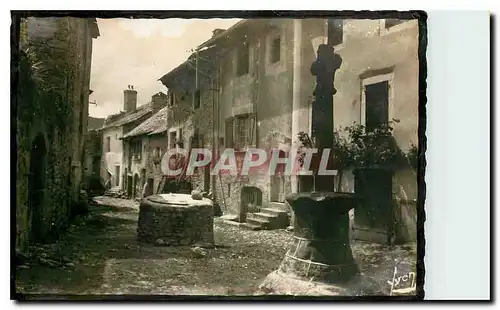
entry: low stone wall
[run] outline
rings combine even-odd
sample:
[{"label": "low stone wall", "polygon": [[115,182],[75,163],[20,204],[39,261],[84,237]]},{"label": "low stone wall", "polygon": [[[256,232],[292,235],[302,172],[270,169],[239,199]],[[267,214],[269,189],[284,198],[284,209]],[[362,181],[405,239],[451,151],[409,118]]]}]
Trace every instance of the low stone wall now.
[{"label": "low stone wall", "polygon": [[197,244],[206,245],[213,245],[214,241],[213,232],[213,207],[211,203],[191,205],[186,206],[162,203],[154,200],[156,196],[152,196],[142,200],[140,207],[138,227],[138,240],[142,242],[153,243],[158,245],[173,246]]}]

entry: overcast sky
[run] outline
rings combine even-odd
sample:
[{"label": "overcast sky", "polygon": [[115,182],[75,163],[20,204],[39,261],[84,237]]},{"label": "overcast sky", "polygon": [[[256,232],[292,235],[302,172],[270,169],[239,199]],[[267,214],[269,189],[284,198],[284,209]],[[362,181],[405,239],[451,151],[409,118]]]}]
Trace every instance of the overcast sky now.
[{"label": "overcast sky", "polygon": [[166,88],[157,80],[181,63],[189,56],[190,50],[210,38],[214,29],[219,28],[227,29],[239,20],[237,19],[111,19],[98,19],[100,37],[94,40],[93,45],[91,80],[91,88],[94,92],[90,96],[90,102],[96,101],[97,105],[89,105],[89,115],[95,117],[105,117],[123,110],[123,91],[129,85],[133,85],[138,92],[138,106],[149,102],[153,94],[162,91],[166,93]]}]

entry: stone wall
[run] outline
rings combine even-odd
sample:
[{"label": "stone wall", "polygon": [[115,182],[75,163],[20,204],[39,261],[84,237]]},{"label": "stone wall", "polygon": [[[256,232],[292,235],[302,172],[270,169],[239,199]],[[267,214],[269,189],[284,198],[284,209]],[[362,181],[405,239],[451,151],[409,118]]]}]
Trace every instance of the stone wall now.
[{"label": "stone wall", "polygon": [[[293,71],[293,19],[282,19],[273,23],[273,27],[254,29],[246,32],[250,48],[250,66],[248,74],[240,76],[236,74],[237,59],[236,48],[242,44],[240,38],[234,37],[228,41],[224,57],[221,61],[221,77],[219,111],[219,135],[225,140],[225,119],[241,114],[255,113],[256,119],[256,128],[253,140],[254,147],[267,149],[267,136],[273,132],[280,132],[287,141],[279,141],[289,145],[292,139],[291,132],[292,127]],[[241,188],[248,186],[258,187],[262,192],[262,207],[267,207],[270,200],[271,191],[270,184],[272,179],[268,176],[250,176],[241,179],[230,176],[222,176],[217,187],[217,201],[222,204],[227,213],[239,214],[241,204]],[[272,39],[277,37],[281,38],[280,61],[270,64],[270,46]],[[291,192],[290,178],[286,177],[284,187],[285,195]],[[263,20],[262,26],[269,21]]]},{"label": "stone wall", "polygon": [[[174,104],[170,106],[167,116],[167,122],[168,126],[165,135],[167,136],[163,141],[162,147],[165,152],[168,148],[168,135],[171,130],[176,130],[181,129],[182,133],[183,147],[187,152],[192,146],[192,140],[196,129],[201,141],[199,147],[207,148],[212,151],[213,121],[214,123],[213,112],[213,91],[209,89],[202,89],[200,96],[200,106],[194,109],[192,95],[184,93],[178,89],[176,95],[177,100]],[[203,190],[205,180],[205,176],[202,169],[196,169],[194,175],[190,178],[193,188]],[[155,190],[157,180],[161,180],[162,174],[160,169],[154,169],[155,181]],[[214,187],[212,183],[210,187]]]},{"label": "stone wall", "polygon": [[152,196],[142,201],[140,207],[138,227],[138,237],[139,241],[161,245],[170,246],[189,245],[195,243],[206,245],[213,245],[214,241],[213,228],[213,206],[208,200],[204,203],[199,203],[195,205],[185,206],[170,205],[164,203],[160,203],[156,200],[158,196]]},{"label": "stone wall", "polygon": [[[44,19],[30,18],[22,24],[21,33],[22,50],[20,64],[16,115],[17,125],[16,222],[16,248],[23,250],[28,247],[32,225],[32,218],[36,217],[40,226],[35,237],[40,241],[52,240],[67,227],[70,217],[78,204],[79,194],[83,175],[84,145],[87,126],[88,108],[88,89],[90,74],[91,44],[92,40],[87,19],[69,18],[58,18]],[[36,167],[44,167],[35,177],[44,181],[30,182],[30,173]],[[44,152],[36,158],[31,156],[34,145],[43,148]],[[33,65],[39,61],[50,73],[46,75],[36,69]],[[34,192],[38,193],[36,205],[30,204],[30,200]],[[52,86],[55,91],[48,92],[48,85]],[[33,188],[29,183],[38,185]]]}]

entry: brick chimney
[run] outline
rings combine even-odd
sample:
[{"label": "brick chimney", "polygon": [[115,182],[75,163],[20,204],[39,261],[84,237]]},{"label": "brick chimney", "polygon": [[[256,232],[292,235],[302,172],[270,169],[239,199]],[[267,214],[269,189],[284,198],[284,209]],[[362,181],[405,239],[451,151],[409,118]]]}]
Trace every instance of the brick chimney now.
[{"label": "brick chimney", "polygon": [[225,31],[227,30],[223,29],[217,28],[218,29],[214,29],[212,32],[213,36],[212,34],[212,38],[220,34]]},{"label": "brick chimney", "polygon": [[161,109],[166,106],[168,100],[168,96],[162,92],[160,92],[152,96],[151,100],[153,109],[156,111]]},{"label": "brick chimney", "polygon": [[137,91],[133,89],[133,85],[128,85],[128,89],[124,89],[124,112],[128,112],[136,110],[137,106]]}]

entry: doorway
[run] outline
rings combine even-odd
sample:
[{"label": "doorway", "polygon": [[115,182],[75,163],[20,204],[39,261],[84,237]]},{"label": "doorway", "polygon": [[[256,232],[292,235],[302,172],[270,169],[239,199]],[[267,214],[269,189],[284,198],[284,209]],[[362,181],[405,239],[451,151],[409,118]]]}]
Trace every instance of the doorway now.
[{"label": "doorway", "polygon": [[133,198],[136,198],[137,196],[137,188],[139,185],[139,176],[136,172],[136,174],[134,174],[133,183]]},{"label": "doorway", "polygon": [[29,236],[30,241],[39,241],[42,235],[43,229],[43,207],[45,195],[45,190],[46,186],[45,182],[46,168],[46,149],[45,140],[42,134],[39,134],[34,140],[31,147],[30,158],[30,167],[28,183],[28,214]]},{"label": "doorway", "polygon": [[270,190],[270,201],[273,202],[277,202],[284,203],[284,183],[283,176],[279,175],[273,175],[272,177],[271,175]]},{"label": "doorway", "polygon": [[120,166],[115,166],[115,186],[119,186],[120,184]]},{"label": "doorway", "polygon": [[246,219],[246,213],[257,213],[261,211],[262,205],[262,191],[256,187],[250,186],[248,187],[243,187],[241,191],[241,199],[240,212],[239,217],[241,222],[244,222]]}]

